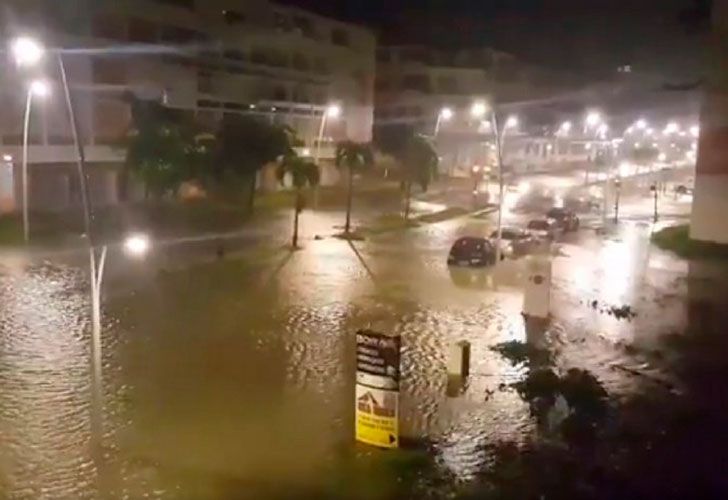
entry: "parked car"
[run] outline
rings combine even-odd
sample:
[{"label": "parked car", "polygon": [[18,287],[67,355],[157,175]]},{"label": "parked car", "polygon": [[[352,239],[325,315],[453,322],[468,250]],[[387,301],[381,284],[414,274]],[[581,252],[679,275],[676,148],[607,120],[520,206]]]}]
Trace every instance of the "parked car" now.
[{"label": "parked car", "polygon": [[495,247],[488,239],[481,237],[461,237],[454,242],[450,251],[448,258],[448,265],[469,266],[485,266],[495,264],[496,254]]},{"label": "parked car", "polygon": [[536,219],[529,221],[527,228],[532,235],[541,239],[554,240],[560,231],[560,229],[554,219]]},{"label": "parked car", "polygon": [[589,212],[594,210],[598,210],[601,206],[601,202],[597,198],[589,196],[582,196],[578,197],[568,197],[564,199],[564,208],[576,212]]},{"label": "parked car", "polygon": [[683,185],[678,185],[675,189],[675,193],[678,195],[691,195],[693,194],[693,190],[687,186]]},{"label": "parked car", "polygon": [[580,221],[578,216],[573,211],[563,208],[554,207],[547,212],[546,217],[549,219],[554,220],[561,230],[565,232],[575,231],[579,229]]},{"label": "parked car", "polygon": [[[538,242],[530,232],[520,228],[512,227],[504,227],[501,231],[501,254],[507,256],[521,255],[529,253]],[[491,235],[490,239],[493,244],[497,245],[498,232],[494,231]]]}]

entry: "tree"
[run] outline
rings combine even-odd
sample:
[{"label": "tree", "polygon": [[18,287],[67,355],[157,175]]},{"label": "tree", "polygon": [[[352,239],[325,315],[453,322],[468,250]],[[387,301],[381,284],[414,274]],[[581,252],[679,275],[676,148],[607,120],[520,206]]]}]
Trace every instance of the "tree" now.
[{"label": "tree", "polygon": [[411,186],[413,182],[419,184],[425,192],[429,184],[437,172],[437,168],[439,163],[439,158],[430,142],[422,136],[415,135],[408,140],[403,150],[399,159],[403,169],[403,180],[405,188],[405,220],[409,219],[410,212],[411,192]]},{"label": "tree", "polygon": [[355,171],[370,167],[373,163],[373,156],[371,150],[368,145],[357,143],[350,141],[345,141],[337,145],[335,161],[337,168],[342,169],[346,168],[348,179],[347,204],[345,231],[347,235],[350,231],[350,227],[353,191],[353,179]]},{"label": "tree", "polygon": [[304,202],[301,190],[307,186],[314,187],[318,185],[320,178],[320,174],[318,166],[312,162],[299,157],[292,153],[283,157],[279,163],[276,171],[279,182],[283,184],[288,173],[295,191],[294,221],[292,241],[292,247],[297,249],[298,237],[299,215],[303,209]]},{"label": "tree", "polygon": [[123,141],[123,145],[126,149],[125,170],[137,175],[144,183],[146,193],[158,197],[177,190],[182,182],[190,179],[193,175],[194,163],[196,151],[194,123],[179,111],[168,108],[157,102],[147,101],[131,98],[132,126]]},{"label": "tree", "polygon": [[214,172],[215,179],[224,186],[232,179],[247,181],[249,189],[248,205],[252,212],[255,193],[256,176],[259,170],[265,165],[292,154],[293,139],[289,130],[284,127],[277,126],[252,116],[226,114],[223,119],[217,136]]}]

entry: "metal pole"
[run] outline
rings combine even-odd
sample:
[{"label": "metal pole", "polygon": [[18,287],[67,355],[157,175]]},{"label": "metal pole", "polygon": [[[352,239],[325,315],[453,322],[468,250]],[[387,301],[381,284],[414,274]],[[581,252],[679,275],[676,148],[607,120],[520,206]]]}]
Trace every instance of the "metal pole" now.
[{"label": "metal pole", "polygon": [[501,255],[502,225],[503,200],[504,188],[502,152],[502,139],[498,127],[498,123],[495,106],[491,115],[492,123],[496,145],[496,155],[499,174],[499,199],[497,223],[496,259],[496,265],[500,263]]},{"label": "metal pole", "polygon": [[437,136],[439,131],[442,113],[438,113],[434,130],[433,139],[436,139]]},{"label": "metal pole", "polygon": [[64,63],[61,53],[57,52],[57,58],[60,70],[67,110],[77,156],[77,171],[79,179],[84,219],[84,225],[88,247],[91,282],[92,328],[91,346],[92,354],[92,413],[91,417],[92,435],[95,451],[99,450],[103,434],[102,411],[101,321],[100,296],[100,287],[106,251],[102,248],[100,269],[101,273],[97,273],[95,251],[91,223],[91,209],[86,172],[84,151],[81,143],[77,120],[69,87]]},{"label": "metal pole", "polygon": [[621,185],[617,183],[615,191],[615,209],[614,220],[615,224],[618,223],[619,211],[619,207],[620,195]]},{"label": "metal pole", "polygon": [[28,139],[30,112],[33,92],[29,87],[27,94],[24,119],[23,138],[22,175],[23,210],[23,221],[24,241],[27,245],[29,241],[29,227],[28,178]]},{"label": "metal pole", "polygon": [[320,154],[320,148],[327,119],[327,111],[328,110],[324,109],[320,124],[317,142],[315,146],[314,163],[318,165],[319,158]]},{"label": "metal pole", "polygon": [[653,222],[658,222],[658,188],[656,183],[654,186],[654,213]]}]

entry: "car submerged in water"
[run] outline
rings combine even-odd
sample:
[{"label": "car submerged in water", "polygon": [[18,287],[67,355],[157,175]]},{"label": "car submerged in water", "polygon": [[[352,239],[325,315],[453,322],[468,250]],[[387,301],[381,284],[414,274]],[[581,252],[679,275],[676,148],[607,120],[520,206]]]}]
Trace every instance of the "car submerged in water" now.
[{"label": "car submerged in water", "polygon": [[449,253],[447,263],[452,266],[482,267],[495,264],[496,260],[496,249],[493,243],[486,238],[480,237],[461,237],[454,242]]}]

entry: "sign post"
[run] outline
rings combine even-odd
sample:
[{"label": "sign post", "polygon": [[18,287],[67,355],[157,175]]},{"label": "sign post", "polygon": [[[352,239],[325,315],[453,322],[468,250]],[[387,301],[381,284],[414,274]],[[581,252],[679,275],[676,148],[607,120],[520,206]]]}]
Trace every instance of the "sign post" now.
[{"label": "sign post", "polygon": [[399,430],[398,426],[399,414],[400,350],[402,339],[398,336],[389,336],[369,330],[359,330],[356,335],[356,357],[355,422],[355,439],[360,442],[385,448],[396,448],[399,444]]}]

